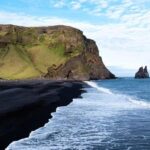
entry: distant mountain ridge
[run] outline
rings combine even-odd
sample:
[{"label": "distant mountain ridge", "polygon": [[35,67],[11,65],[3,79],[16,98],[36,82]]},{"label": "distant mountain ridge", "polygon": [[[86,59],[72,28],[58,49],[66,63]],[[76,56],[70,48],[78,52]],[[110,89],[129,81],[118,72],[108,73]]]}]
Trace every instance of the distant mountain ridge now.
[{"label": "distant mountain ridge", "polygon": [[37,27],[25,27],[10,25],[0,25],[0,78],[7,79],[23,79],[32,78],[45,78],[57,80],[80,80],[101,79],[105,79],[116,78],[105,66],[100,56],[96,43],[92,40],[85,37],[81,31],[72,27],[59,25],[61,26]]}]

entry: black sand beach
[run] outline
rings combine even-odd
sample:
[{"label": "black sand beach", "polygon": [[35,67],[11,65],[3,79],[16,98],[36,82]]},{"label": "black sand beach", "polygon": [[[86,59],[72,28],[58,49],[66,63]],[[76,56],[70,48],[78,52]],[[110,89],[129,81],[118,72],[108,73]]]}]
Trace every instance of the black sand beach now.
[{"label": "black sand beach", "polygon": [[83,83],[82,82],[74,81],[59,81],[53,82],[55,81],[41,80],[27,80],[23,81],[0,81],[0,150],[2,150],[6,148],[11,142],[28,136],[30,132],[42,126],[47,122],[48,122],[48,119],[52,117],[51,113],[57,110],[55,109],[60,106],[64,106],[70,103],[74,97],[75,98],[80,97],[81,93],[83,92],[82,87],[83,87]]}]

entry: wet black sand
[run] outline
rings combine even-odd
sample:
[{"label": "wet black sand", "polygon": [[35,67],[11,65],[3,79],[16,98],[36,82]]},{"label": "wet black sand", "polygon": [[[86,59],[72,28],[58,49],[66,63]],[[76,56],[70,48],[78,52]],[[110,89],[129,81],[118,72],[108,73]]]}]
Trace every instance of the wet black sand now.
[{"label": "wet black sand", "polygon": [[28,136],[30,132],[42,126],[47,122],[48,122],[48,119],[52,117],[50,113],[56,111],[56,108],[60,106],[64,106],[70,103],[74,97],[75,98],[80,97],[81,93],[83,92],[82,87],[83,87],[83,83],[82,82],[72,81],[59,81],[53,82],[55,81],[41,80],[28,80],[24,81],[0,81],[0,150],[2,150],[6,148],[12,141],[15,141]]}]

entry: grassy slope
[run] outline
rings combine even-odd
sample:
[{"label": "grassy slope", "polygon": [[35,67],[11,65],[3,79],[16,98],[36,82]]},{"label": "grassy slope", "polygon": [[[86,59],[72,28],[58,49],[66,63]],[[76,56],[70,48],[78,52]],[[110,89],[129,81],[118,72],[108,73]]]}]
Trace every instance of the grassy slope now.
[{"label": "grassy slope", "polygon": [[[57,32],[54,32],[54,33],[50,35],[42,33],[41,35],[37,34],[36,30],[32,28],[29,28],[22,31],[23,30],[15,32],[13,28],[9,33],[2,31],[0,31],[0,39],[3,39],[5,36],[5,39],[11,39],[11,43],[10,43],[5,47],[1,47],[0,50],[0,78],[9,79],[21,79],[28,78],[39,77],[47,72],[47,68],[54,64],[58,66],[59,65],[65,63],[69,58],[79,54],[80,50],[74,50],[76,51],[69,56],[68,56],[64,54],[65,49],[64,42],[60,41],[60,39],[61,33]],[[21,42],[16,42],[16,40],[21,39]]]},{"label": "grassy slope", "polygon": [[30,61],[26,54],[22,53],[22,52],[19,48],[18,50],[18,46],[9,45],[9,50],[7,50],[7,54],[3,55],[1,55],[0,64],[0,76],[1,78],[12,79],[16,79],[25,78],[26,76],[31,77],[38,76],[39,74],[39,72],[34,68],[32,63]]}]

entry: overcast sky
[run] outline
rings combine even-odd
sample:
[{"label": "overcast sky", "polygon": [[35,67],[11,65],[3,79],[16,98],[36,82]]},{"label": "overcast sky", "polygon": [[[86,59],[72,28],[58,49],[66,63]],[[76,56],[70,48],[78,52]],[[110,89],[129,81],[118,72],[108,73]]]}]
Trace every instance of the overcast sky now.
[{"label": "overcast sky", "polygon": [[99,48],[99,52],[107,66],[114,66],[111,68],[125,68],[131,70],[136,69],[142,65],[148,65],[150,68],[150,0],[0,0],[0,24],[13,24],[26,26],[30,26],[53,25],[60,24],[69,25],[81,29],[87,37],[95,40]]}]

